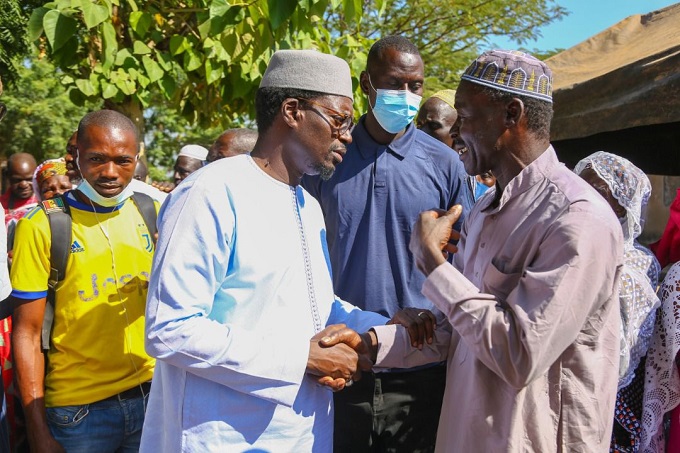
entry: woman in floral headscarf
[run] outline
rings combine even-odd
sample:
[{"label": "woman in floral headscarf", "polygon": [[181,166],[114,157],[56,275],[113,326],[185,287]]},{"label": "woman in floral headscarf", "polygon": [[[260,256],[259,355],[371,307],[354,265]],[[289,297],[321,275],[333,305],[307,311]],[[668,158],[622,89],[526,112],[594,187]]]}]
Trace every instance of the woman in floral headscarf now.
[{"label": "woman in floral headscarf", "polygon": [[34,193],[42,200],[49,199],[64,193],[73,187],[66,173],[66,163],[63,158],[47,160],[40,164],[36,169],[34,173],[33,184]]},{"label": "woman in floral headscarf", "polygon": [[[66,164],[63,158],[47,160],[37,166],[34,172],[32,184],[33,186],[33,192],[40,201],[48,199],[64,193],[73,187],[66,173]],[[7,225],[7,230],[9,261],[11,265],[13,249],[14,234],[18,220],[13,219]]]},{"label": "woman in floral headscarf", "polygon": [[641,450],[643,403],[643,394],[645,382],[645,356],[650,344],[654,327],[656,309],[660,303],[655,291],[658,281],[660,267],[653,253],[638,243],[637,238],[642,232],[646,208],[651,192],[651,185],[646,175],[628,160],[610,153],[599,151],[585,158],[578,163],[574,171],[595,188],[609,203],[622,225],[624,240],[624,265],[621,272],[619,289],[620,308],[622,317],[619,385],[611,447],[612,451],[636,452]]}]

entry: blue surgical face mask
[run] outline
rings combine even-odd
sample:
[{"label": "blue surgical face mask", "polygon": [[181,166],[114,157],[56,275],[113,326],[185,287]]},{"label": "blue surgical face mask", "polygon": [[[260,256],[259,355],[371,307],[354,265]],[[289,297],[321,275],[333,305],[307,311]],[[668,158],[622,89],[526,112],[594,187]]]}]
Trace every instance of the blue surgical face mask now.
[{"label": "blue surgical face mask", "polygon": [[477,200],[483,196],[487,191],[491,189],[491,188],[480,182],[475,180],[475,194],[474,199]]},{"label": "blue surgical face mask", "polygon": [[[98,193],[84,177],[83,177],[77,187],[80,192],[93,202],[101,206],[108,207],[114,207],[124,202],[133,195],[133,190],[131,189],[129,184],[118,194],[112,197],[105,197]],[[78,160],[79,156],[75,155],[75,163],[79,171],[80,171]]]},{"label": "blue surgical face mask", "polygon": [[377,94],[374,106],[371,106],[374,116],[382,128],[389,133],[395,134],[401,131],[409,125],[417,115],[422,97],[413,93],[408,90],[397,90],[375,89],[372,84],[369,73],[368,77],[370,86]]}]

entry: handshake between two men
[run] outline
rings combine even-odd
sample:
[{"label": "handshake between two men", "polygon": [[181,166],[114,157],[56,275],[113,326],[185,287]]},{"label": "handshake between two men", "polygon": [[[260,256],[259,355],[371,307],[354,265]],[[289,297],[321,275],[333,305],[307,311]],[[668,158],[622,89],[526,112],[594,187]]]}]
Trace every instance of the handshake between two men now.
[{"label": "handshake between two men", "polygon": [[[362,371],[370,371],[375,363],[378,349],[377,335],[371,330],[361,334],[343,324],[336,324],[327,327],[310,339],[310,350],[307,365],[307,373],[318,378],[317,382],[321,385],[327,386],[333,391],[339,391],[352,385],[354,381],[360,379]],[[435,316],[428,310],[412,308],[405,308],[396,313],[387,324],[399,324],[408,329],[410,339],[413,347],[422,348],[424,342],[432,343],[436,321]]]},{"label": "handshake between two men", "polygon": [[[362,371],[370,371],[375,363],[378,350],[377,336],[373,330],[360,334],[342,324],[328,326],[312,338],[307,366],[307,373],[318,378],[318,383],[326,386],[335,391],[339,391],[352,384],[354,380],[360,380]],[[456,204],[447,211],[439,210],[426,211],[421,214],[413,229],[409,246],[419,270],[427,276],[437,267],[446,261],[449,254],[457,251],[456,243],[461,235],[451,227],[462,213],[462,207]],[[411,344],[415,348],[422,349],[424,342],[432,344],[437,319],[429,310],[414,308],[404,308],[397,312],[387,324],[400,324],[408,330]]]}]

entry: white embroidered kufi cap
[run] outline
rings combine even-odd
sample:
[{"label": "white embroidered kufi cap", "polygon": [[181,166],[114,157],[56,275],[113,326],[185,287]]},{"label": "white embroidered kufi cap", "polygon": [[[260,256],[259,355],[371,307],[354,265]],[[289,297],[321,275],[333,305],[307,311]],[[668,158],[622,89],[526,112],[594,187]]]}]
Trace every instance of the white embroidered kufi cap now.
[{"label": "white embroidered kufi cap", "polygon": [[207,157],[208,151],[205,147],[198,145],[191,144],[183,146],[180,151],[179,156],[184,156],[194,158],[203,161],[205,161]]}]

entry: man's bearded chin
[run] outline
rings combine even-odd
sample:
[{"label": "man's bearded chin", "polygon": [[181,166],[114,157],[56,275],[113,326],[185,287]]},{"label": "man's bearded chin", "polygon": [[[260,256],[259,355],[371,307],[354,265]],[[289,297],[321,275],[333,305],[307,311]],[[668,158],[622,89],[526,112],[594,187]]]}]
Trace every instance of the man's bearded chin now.
[{"label": "man's bearded chin", "polygon": [[317,173],[323,181],[326,181],[330,179],[334,173],[335,169],[336,168],[332,165],[316,164],[314,167]]}]

